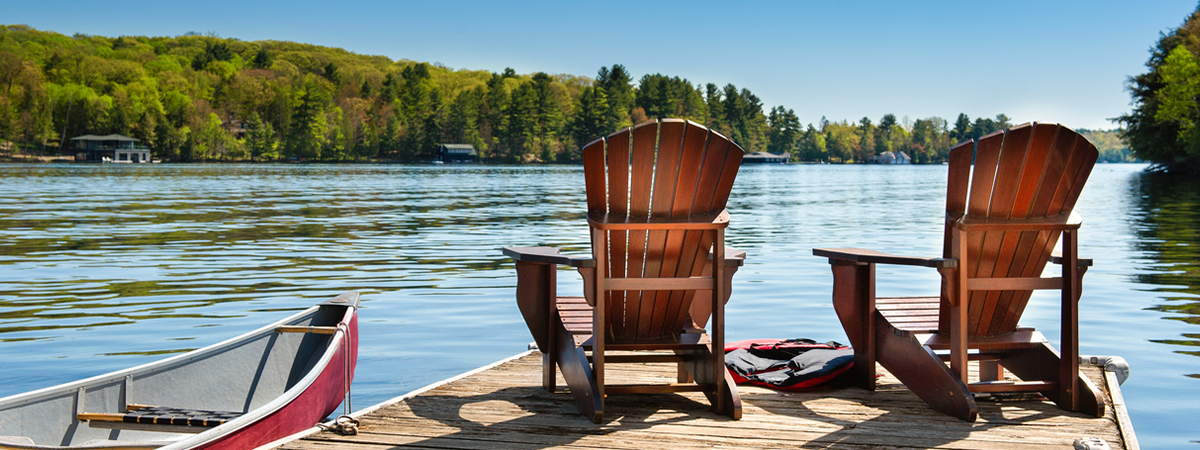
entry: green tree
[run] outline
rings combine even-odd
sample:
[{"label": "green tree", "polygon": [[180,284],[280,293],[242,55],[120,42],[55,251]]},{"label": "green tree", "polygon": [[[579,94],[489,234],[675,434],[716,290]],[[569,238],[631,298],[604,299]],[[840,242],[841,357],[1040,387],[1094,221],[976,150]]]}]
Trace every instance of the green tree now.
[{"label": "green tree", "polygon": [[399,111],[402,138],[400,142],[400,157],[404,159],[429,159],[441,137],[440,120],[439,114],[443,108],[440,90],[434,81],[430,72],[432,66],[423,63],[406,66],[400,74],[403,81],[399,99],[400,104]]},{"label": "green tree", "polygon": [[830,162],[844,162],[842,163],[854,162],[854,150],[858,143],[859,139],[856,132],[858,128],[845,122],[839,123],[835,122],[831,122],[824,127],[824,131],[826,144],[826,153]]},{"label": "green tree", "polygon": [[394,74],[390,73],[387,73],[382,84],[380,92],[380,99],[382,102],[389,103],[396,99],[399,95],[400,88],[399,83]]},{"label": "green tree", "polygon": [[859,142],[856,148],[856,161],[867,161],[876,154],[876,137],[877,129],[868,117],[864,117],[860,120],[860,124],[858,132],[859,136]]},{"label": "green tree", "polygon": [[903,133],[903,129],[899,127],[895,114],[888,113],[884,115],[880,120],[878,127],[875,149],[877,154],[887,151],[896,151],[901,147],[896,141],[902,138]]},{"label": "green tree", "polygon": [[828,161],[825,136],[822,132],[814,128],[810,123],[805,130],[798,143],[799,153],[799,159],[802,161],[816,162],[817,161]]},{"label": "green tree", "polygon": [[998,130],[997,124],[993,120],[980,117],[976,119],[970,129],[970,137],[977,140],[981,137],[985,136]]},{"label": "green tree", "polygon": [[370,121],[362,123],[362,127],[354,144],[354,153],[357,158],[363,158],[369,160],[379,153],[380,136],[376,128]]},{"label": "green tree", "polygon": [[226,131],[222,127],[222,120],[214,113],[209,113],[208,117],[198,125],[197,132],[192,135],[192,158],[199,160],[226,160],[241,157],[241,148],[238,142]]},{"label": "green tree", "polygon": [[632,78],[622,64],[614,64],[611,69],[602,66],[596,78],[596,86],[603,89],[608,101],[609,109],[606,128],[614,131],[623,127],[632,125],[630,115],[634,104],[635,94],[631,83]]},{"label": "green tree", "polygon": [[479,126],[481,137],[486,144],[486,148],[481,148],[485,157],[489,158],[493,156],[502,157],[506,154],[505,149],[506,142],[501,141],[507,130],[507,112],[512,99],[506,84],[504,76],[494,73],[487,83],[485,98],[481,105]]},{"label": "green tree", "polygon": [[679,77],[671,77],[659,74],[644,75],[640,80],[635,95],[634,105],[643,109],[644,113],[651,118],[684,118],[702,122],[707,118],[707,106],[700,91],[687,80]]},{"label": "green tree", "polygon": [[1001,113],[996,115],[995,121],[995,125],[997,130],[1001,130],[1009,128],[1013,126],[1010,118],[1005,114]]},{"label": "green tree", "polygon": [[11,95],[13,83],[18,79],[19,74],[26,69],[26,62],[23,57],[12,51],[0,51],[0,83],[5,87],[4,96]]},{"label": "green tree", "polygon": [[705,119],[702,123],[711,128],[716,129],[724,134],[728,135],[730,131],[725,123],[724,104],[721,98],[721,91],[717,85],[712,83],[705,84],[705,101],[708,112]]},{"label": "green tree", "polygon": [[321,151],[325,143],[328,129],[324,110],[327,100],[327,95],[314,80],[308,79],[299,94],[291,119],[291,128],[286,136],[284,152],[285,156],[306,159],[320,159]]},{"label": "green tree", "polygon": [[767,152],[778,154],[783,153],[790,155],[797,153],[797,144],[803,132],[798,118],[792,109],[785,109],[781,106],[775,106],[770,112],[768,119],[769,129],[768,138],[769,142]]},{"label": "green tree", "polygon": [[268,122],[263,122],[257,113],[252,113],[248,119],[247,132],[244,144],[248,151],[252,160],[269,160],[278,158],[277,150],[278,146],[278,141],[270,123]]},{"label": "green tree", "polygon": [[532,85],[536,98],[536,147],[542,162],[552,162],[557,160],[557,154],[562,148],[559,138],[564,130],[566,124],[564,115],[558,103],[553,79],[548,75],[542,72],[537,72],[532,78]]},{"label": "green tree", "polygon": [[341,80],[341,76],[339,72],[338,67],[333,61],[327,63],[323,69],[323,76],[328,80],[335,85],[339,85]]},{"label": "green tree", "polygon": [[479,117],[485,92],[483,87],[460,93],[450,105],[444,132],[449,142],[470,144],[477,149],[484,148],[484,143],[480,134]]},{"label": "green tree", "polygon": [[960,113],[956,120],[952,135],[955,141],[960,142],[971,138],[971,123],[969,117],[964,113]]},{"label": "green tree", "polygon": [[261,69],[265,69],[270,67],[272,62],[272,58],[266,49],[260,48],[256,53],[252,61],[252,67]]},{"label": "green tree", "polygon": [[766,135],[767,121],[762,110],[762,104],[759,98],[746,89],[739,90],[733,84],[728,84],[722,90],[722,107],[726,123],[718,126],[723,131],[728,129],[728,136],[750,153],[764,150],[766,146]]},{"label": "green tree", "polygon": [[932,117],[927,119],[917,119],[913,124],[911,137],[908,147],[908,153],[915,163],[925,164],[942,162],[947,160],[948,152],[951,145],[951,139],[947,121],[939,117]]},{"label": "green tree", "polygon": [[502,134],[502,148],[505,152],[504,159],[509,162],[527,162],[533,159],[537,146],[536,138],[539,133],[537,115],[538,98],[532,83],[522,83],[511,95],[511,102],[506,110],[505,127]]},{"label": "green tree", "polygon": [[372,98],[372,86],[368,80],[364,79],[360,85],[359,90],[359,94],[360,98],[367,99]]},{"label": "green tree", "polygon": [[570,125],[570,131],[576,143],[576,147],[581,148],[593,139],[601,137],[612,131],[607,128],[608,106],[606,93],[603,89],[595,87],[587,87],[583,91],[578,101],[575,114]]}]

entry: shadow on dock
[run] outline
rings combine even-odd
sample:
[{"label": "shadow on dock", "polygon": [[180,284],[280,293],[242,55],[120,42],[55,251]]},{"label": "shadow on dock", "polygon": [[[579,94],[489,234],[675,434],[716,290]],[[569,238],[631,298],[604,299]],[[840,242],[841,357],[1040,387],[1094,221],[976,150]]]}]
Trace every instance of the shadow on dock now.
[{"label": "shadow on dock", "polygon": [[[540,387],[540,354],[533,353],[439,386],[403,401],[384,405],[360,417],[362,425],[357,436],[342,436],[329,432],[316,433],[282,445],[283,449],[494,448],[525,449],[564,448],[607,448],[636,450],[728,447],[733,448],[990,448],[1055,449],[1070,448],[1075,438],[1099,437],[1115,449],[1124,448],[1113,414],[1098,419],[1064,411],[1045,399],[1002,402],[981,400],[979,420],[971,424],[933,411],[885,372],[875,393],[849,387],[802,393],[777,392],[759,388],[742,388],[743,420],[735,420],[710,412],[707,400],[699,393],[610,396],[606,410],[610,418],[597,425],[580,415],[566,390],[551,395]],[[657,382],[676,376],[673,365],[646,364],[611,370],[607,376],[620,382]]]}]

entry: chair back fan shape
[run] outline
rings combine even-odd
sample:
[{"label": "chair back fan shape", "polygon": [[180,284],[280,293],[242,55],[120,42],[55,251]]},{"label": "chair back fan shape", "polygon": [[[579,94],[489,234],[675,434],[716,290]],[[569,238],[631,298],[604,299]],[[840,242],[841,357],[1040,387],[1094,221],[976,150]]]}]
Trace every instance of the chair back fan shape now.
[{"label": "chair back fan shape", "polygon": [[[600,424],[604,417],[605,399],[608,395],[701,391],[711,401],[713,411],[736,419],[741,417],[740,396],[724,364],[724,305],[730,294],[729,282],[744,259],[744,252],[727,251],[723,238],[730,219],[724,209],[745,151],[726,138],[694,122],[668,118],[627,128],[587,144],[582,151],[591,247],[591,256],[567,256],[550,247],[506,247],[503,251],[515,260],[517,272],[517,303],[538,346],[543,353],[543,387],[552,393],[557,390],[556,372],[562,375],[583,415]],[[678,364],[677,383],[613,383],[605,380],[607,365],[644,362]],[[584,297],[560,296],[556,293],[556,266],[575,266],[583,279]]]},{"label": "chair back fan shape", "polygon": [[[973,155],[971,141],[959,145],[950,151],[944,256],[967,262],[967,278],[992,278],[1037,277],[1042,273],[1059,240],[1061,230],[988,230],[967,234],[964,256],[953,234],[953,222],[1040,221],[1066,222],[1098,157],[1097,149],[1086,138],[1067,128],[1054,124],[1033,123],[993,133],[980,138]],[[1014,331],[1031,295],[1032,290],[973,290],[969,292],[967,335],[972,336],[996,336]],[[948,330],[950,317],[947,296],[944,291],[938,329]]]},{"label": "chair back fan shape", "polygon": [[[667,119],[660,123],[648,122],[589,143],[583,150],[588,216],[592,220],[642,222],[654,221],[675,222],[691,219],[714,219],[724,211],[744,151],[726,138],[692,122]],[[592,227],[592,233],[606,233],[607,248],[593,248],[593,257],[604,262],[604,277],[609,278],[699,277],[708,261],[716,230],[597,230]],[[618,290],[607,292],[605,336],[613,344],[634,343],[678,342],[681,330],[691,327],[693,319],[702,327],[704,318],[689,317],[695,290]],[[589,304],[594,304],[593,289],[585,289]]]},{"label": "chair back fan shape", "polygon": [[[834,274],[833,305],[855,350],[855,364],[849,376],[851,384],[874,390],[877,361],[934,409],[972,422],[978,416],[973,394],[1004,392],[1040,392],[1066,410],[1102,415],[1105,407],[1099,390],[1078,371],[1078,320],[1082,278],[1092,260],[1078,258],[1079,220],[1071,212],[1099,155],[1094,146],[1079,134],[1058,124],[1029,123],[961,143],[950,151],[943,255],[939,258],[903,256],[856,248],[817,248],[812,253],[828,257]],[[875,264],[896,264],[936,268],[942,277],[940,297],[875,297]],[[1018,324],[1034,289],[1059,290],[1061,301],[1061,338],[1057,349],[1038,331]],[[1060,264],[1061,276],[1042,276],[1048,262]],[[1061,241],[1061,257],[1053,254]]]}]

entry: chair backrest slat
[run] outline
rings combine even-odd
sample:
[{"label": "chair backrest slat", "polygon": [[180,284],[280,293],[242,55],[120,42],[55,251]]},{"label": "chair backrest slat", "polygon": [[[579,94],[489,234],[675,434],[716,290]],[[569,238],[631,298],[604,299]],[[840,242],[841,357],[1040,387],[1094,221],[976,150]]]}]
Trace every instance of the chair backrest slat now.
[{"label": "chair backrest slat", "polygon": [[[680,188],[678,183],[683,135],[683,122],[664,122],[660,123],[658,150],[655,171],[655,183],[651,209],[651,217],[662,219],[674,217],[674,198],[676,190]],[[673,242],[669,231],[649,231],[646,277],[660,277],[673,275],[679,258],[679,248],[678,235]],[[642,339],[662,335],[667,312],[665,301],[661,299],[667,292],[643,292],[643,301],[653,305],[650,322],[640,329],[637,338]]]},{"label": "chair backrest slat", "polygon": [[[645,122],[625,132],[614,133],[613,138],[622,134],[631,135],[630,182],[629,217],[649,217],[654,173],[658,127],[655,122]],[[627,269],[626,278],[642,278],[645,272],[645,259],[647,252],[647,231],[629,231],[628,236],[628,252],[625,256]],[[644,323],[649,324],[652,311],[641,311],[638,307],[641,303],[641,293],[637,291],[624,292],[625,299],[623,316],[625,334],[635,333]]]},{"label": "chair backrest slat", "polygon": [[[1094,146],[1079,134],[1061,125],[1031,123],[983,137],[975,145],[974,166],[969,165],[971,142],[963,143],[951,151],[947,201],[947,217],[951,218],[964,213],[969,217],[987,218],[991,220],[1045,218],[1070,213],[1098,156]],[[945,256],[965,260],[968,277],[1030,277],[1040,275],[1057,243],[1060,232],[1026,230],[973,232],[967,235],[966,255],[956,255],[957,249],[951,245],[950,223],[947,223]],[[1027,290],[971,291],[968,302],[968,334],[976,336],[988,336],[1006,333],[1015,329],[1032,292]],[[947,308],[942,309],[941,327],[948,325]]]},{"label": "chair backrest slat", "polygon": [[[606,167],[608,176],[607,197],[608,212],[615,215],[628,215],[630,195],[630,173],[629,169],[630,153],[629,133],[620,133],[607,139]],[[608,277],[627,277],[629,245],[629,233],[625,231],[616,231],[611,233],[609,238]],[[621,311],[625,301],[625,292],[611,292],[606,300],[609,310]],[[624,334],[627,317],[614,317],[611,324],[617,334]]]}]

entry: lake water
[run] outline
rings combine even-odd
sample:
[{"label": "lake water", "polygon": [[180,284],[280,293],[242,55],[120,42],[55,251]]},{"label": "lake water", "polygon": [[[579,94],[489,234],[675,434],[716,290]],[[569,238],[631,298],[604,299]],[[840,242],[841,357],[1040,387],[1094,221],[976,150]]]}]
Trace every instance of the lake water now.
[{"label": "lake water", "polygon": [[[522,351],[531,340],[515,306],[513,264],[498,251],[504,245],[550,245],[581,253],[588,251],[581,166],[162,165],[0,165],[0,397],[145,363],[232,337],[351,289],[362,293],[360,359],[354,387],[354,406],[359,409]],[[1141,165],[1097,165],[1076,209],[1084,218],[1080,253],[1096,262],[1085,278],[1081,314],[1081,354],[1122,355],[1132,366],[1132,377],[1122,386],[1140,442],[1147,448],[1195,448],[1200,433],[1194,425],[1200,404],[1200,181],[1144,173]],[[796,337],[846,341],[830,303],[831,275],[826,259],[811,256],[811,247],[856,246],[912,255],[940,255],[946,167],[796,165],[742,168],[732,195],[729,244],[750,254],[735,278],[728,312],[727,338]],[[880,268],[880,295],[920,295],[938,292],[936,270]],[[1058,298],[1051,292],[1034,296],[1023,322],[1058,340]],[[559,290],[579,293],[578,277],[563,271]]]}]

